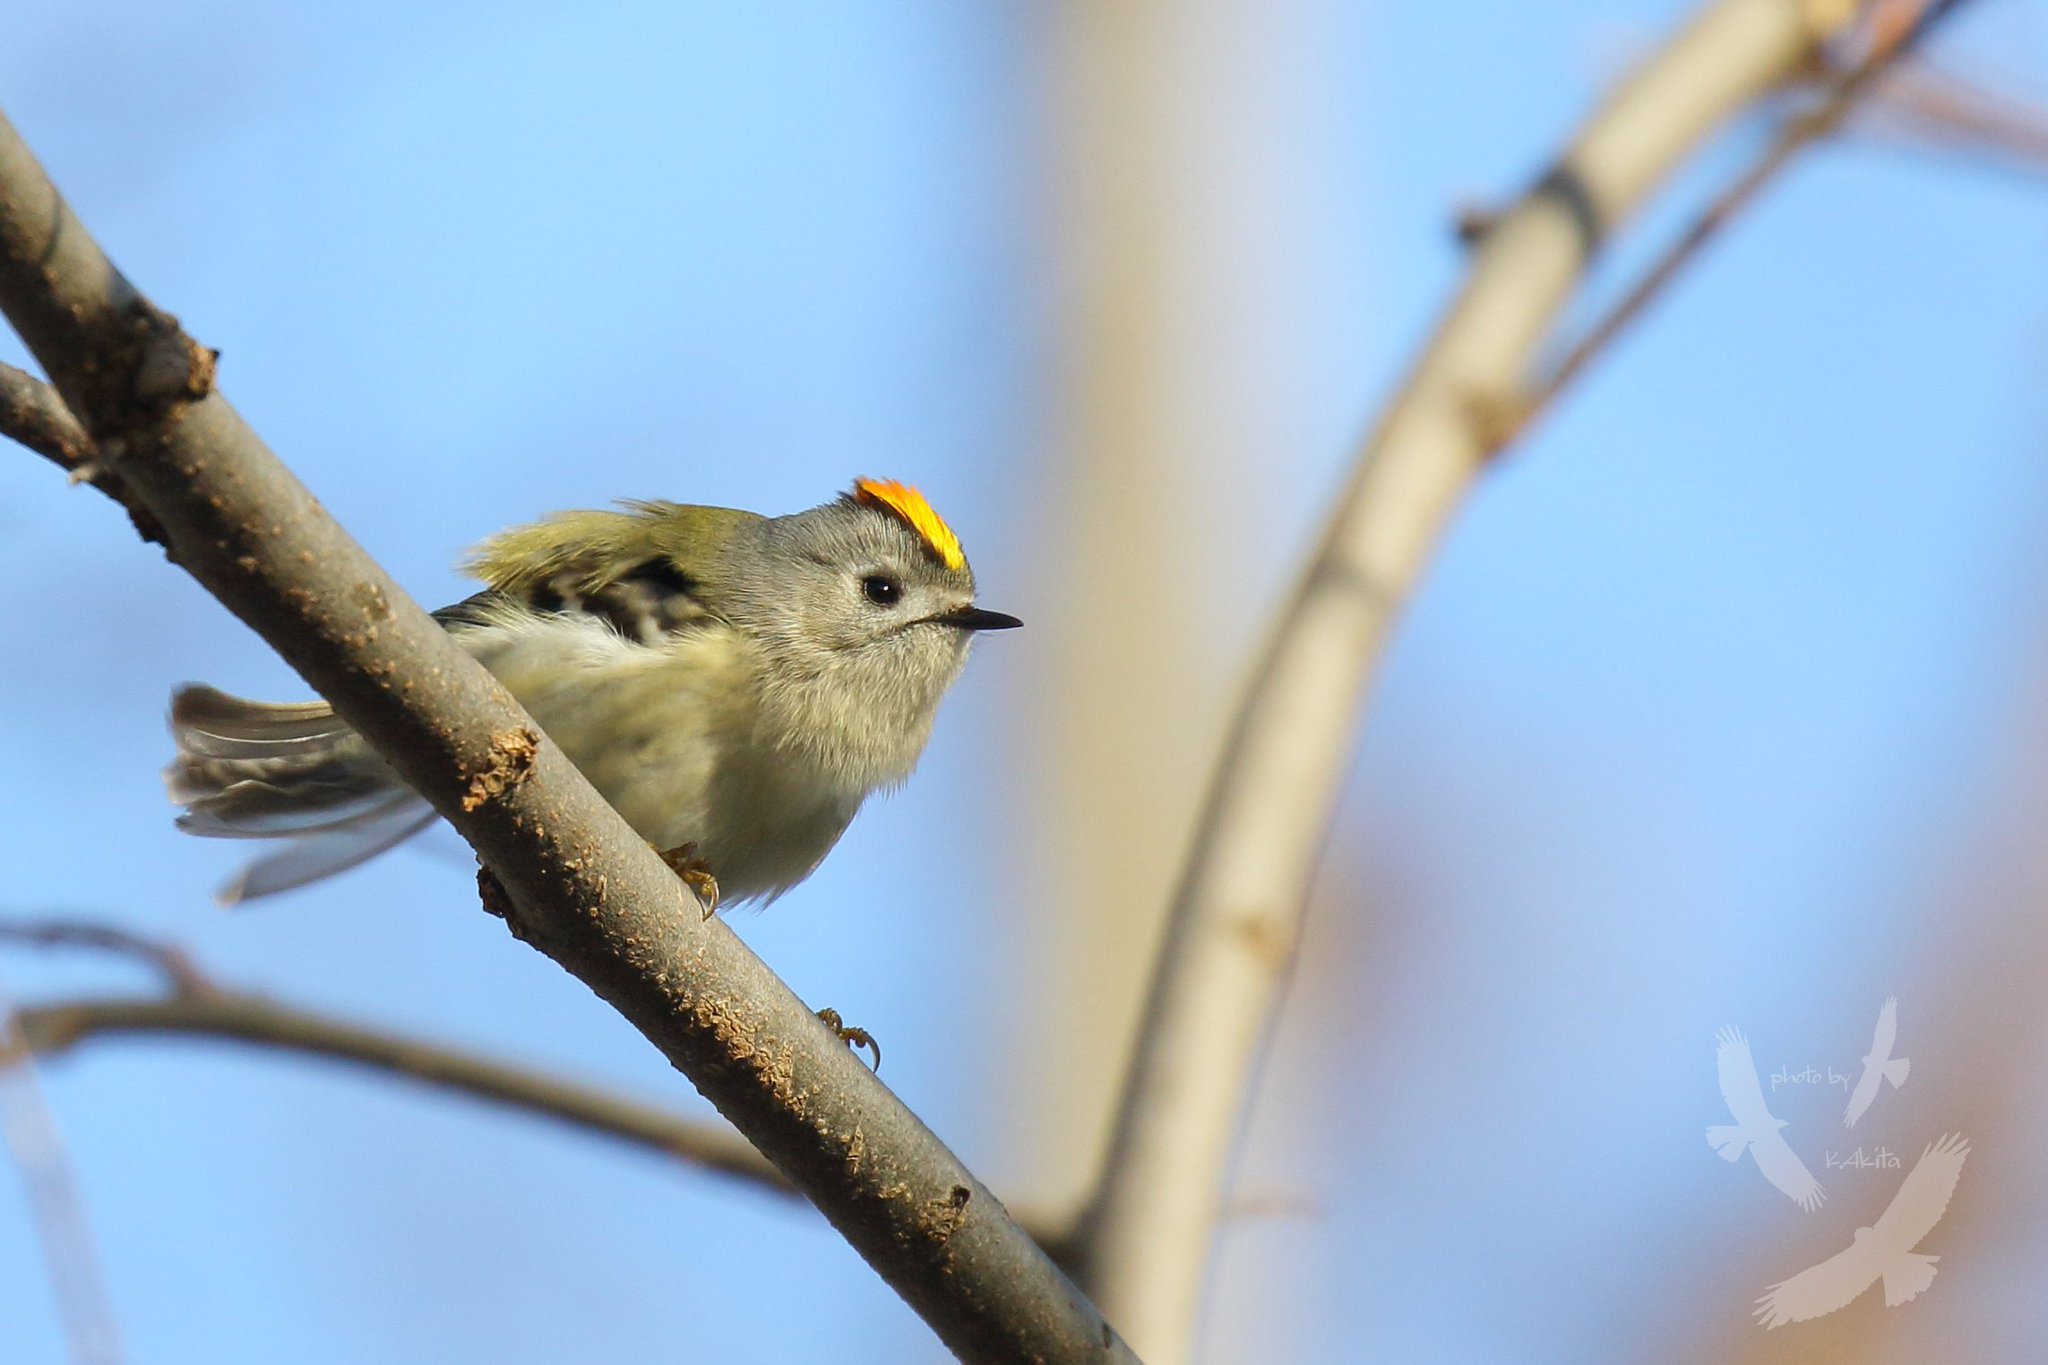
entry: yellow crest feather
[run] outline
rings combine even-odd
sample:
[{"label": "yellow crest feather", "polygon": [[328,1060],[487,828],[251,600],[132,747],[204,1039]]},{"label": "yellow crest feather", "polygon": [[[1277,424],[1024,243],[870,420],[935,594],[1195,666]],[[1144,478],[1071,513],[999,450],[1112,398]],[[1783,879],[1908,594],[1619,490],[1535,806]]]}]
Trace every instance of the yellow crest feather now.
[{"label": "yellow crest feather", "polygon": [[857,479],[850,496],[855,503],[887,510],[916,533],[930,552],[948,569],[956,572],[965,568],[966,562],[962,548],[956,535],[918,490],[893,480]]}]

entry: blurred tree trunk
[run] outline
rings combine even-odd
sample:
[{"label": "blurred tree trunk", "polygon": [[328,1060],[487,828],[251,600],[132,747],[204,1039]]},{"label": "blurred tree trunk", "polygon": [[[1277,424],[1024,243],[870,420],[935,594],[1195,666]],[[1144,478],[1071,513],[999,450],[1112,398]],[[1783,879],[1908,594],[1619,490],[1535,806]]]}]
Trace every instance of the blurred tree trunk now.
[{"label": "blurred tree trunk", "polygon": [[[1061,4],[1049,48],[1050,236],[1059,285],[1047,486],[1061,495],[1039,509],[1047,601],[1060,618],[1059,655],[1038,654],[1031,733],[1039,741],[1038,848],[1056,888],[1056,924],[1030,926],[1039,988],[1019,1048],[1038,1102],[1019,1108],[1027,1188],[1078,1198],[1100,1152],[1177,867],[1253,644],[1310,527],[1307,452],[1315,448],[1314,395],[1332,390],[1331,328],[1342,331],[1364,253],[1355,233],[1342,232],[1329,187],[1350,146],[1332,99],[1329,29],[1343,15],[1320,4],[1215,0],[1167,9],[1115,0]],[[1365,408],[1355,372],[1336,382],[1348,412]],[[1334,458],[1340,444],[1324,433],[1320,452]]]}]

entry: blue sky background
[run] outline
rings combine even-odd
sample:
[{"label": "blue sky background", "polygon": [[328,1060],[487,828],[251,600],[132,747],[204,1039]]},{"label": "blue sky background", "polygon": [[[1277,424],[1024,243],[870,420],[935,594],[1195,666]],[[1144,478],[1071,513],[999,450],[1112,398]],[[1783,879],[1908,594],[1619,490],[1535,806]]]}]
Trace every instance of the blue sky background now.
[{"label": "blue sky background", "polygon": [[[1718,244],[1470,500],[1382,672],[1238,1187],[1267,1213],[1233,1222],[1218,1264],[1212,1358],[1468,1360],[1812,1359],[1822,1337],[1749,1328],[1748,1301],[1870,1221],[1897,1175],[1834,1172],[1826,1212],[1809,1217],[1709,1151],[1715,1028],[1743,1026],[1762,1065],[1855,1064],[1882,998],[1895,994],[1915,1078],[1857,1132],[1908,1154],[1953,1127],[1974,1141],[1932,1291],[1901,1310],[1865,1299],[1829,1322],[1863,1359],[2027,1359],[2048,1245],[1996,1210],[2040,1205],[2039,844],[2048,278],[2048,182],[1858,141],[1808,158]],[[736,927],[798,990],[886,1039],[889,1083],[1013,1202],[1031,1202],[1010,1075],[1043,1076],[1031,1022],[1065,1006],[1037,928],[1024,795],[1062,790],[1024,726],[1037,667],[1087,615],[1124,609],[1116,592],[1053,594],[1046,556],[1070,557],[1052,451],[1061,323],[1053,11],[1013,4],[271,6],[28,0],[0,44],[0,101],[126,271],[222,355],[225,390],[340,519],[428,606],[464,595],[451,564],[478,537],[551,509],[643,495],[792,511],[872,472],[919,483],[968,542],[987,601],[1031,623],[980,648],[910,789],[868,811],[810,884]],[[223,1047],[113,1042],[44,1070],[134,1361],[937,1360],[914,1317],[809,1213],[607,1144],[373,1077]],[[487,1048],[691,1107],[697,1098],[622,1021],[476,909],[466,855],[447,832],[287,902],[226,916],[207,901],[239,850],[175,835],[157,781],[167,689],[197,677],[252,695],[300,695],[289,670],[97,499],[30,458],[0,459],[0,575],[18,587],[0,677],[7,912],[104,917],[185,942],[220,977],[313,1007]],[[1288,258],[1244,263],[1263,292],[1220,282],[1206,362],[1257,376],[1285,437],[1187,471],[1206,539],[1230,532],[1231,612],[1206,617],[1203,580],[1160,608],[1200,622],[1226,688],[1368,418],[1458,276],[1450,210],[1521,186],[1617,69],[1689,7],[1666,3],[1232,6],[1191,6],[1191,33],[1270,12],[1270,42],[1218,58],[1181,155],[1235,168],[1208,181],[1222,222],[1284,161]],[[61,1360],[64,1348],[18,1183],[0,1178],[0,1361]],[[2040,97],[2048,11],[1981,4],[1943,38],[1948,62]],[[22,999],[148,984],[118,965],[6,954],[0,977]],[[1835,1099],[1791,1091],[1773,1103],[1810,1159],[1843,1149]],[[1259,483],[1261,524],[1235,526],[1231,487]],[[1668,227],[1710,174],[1691,176],[1650,221]]]}]

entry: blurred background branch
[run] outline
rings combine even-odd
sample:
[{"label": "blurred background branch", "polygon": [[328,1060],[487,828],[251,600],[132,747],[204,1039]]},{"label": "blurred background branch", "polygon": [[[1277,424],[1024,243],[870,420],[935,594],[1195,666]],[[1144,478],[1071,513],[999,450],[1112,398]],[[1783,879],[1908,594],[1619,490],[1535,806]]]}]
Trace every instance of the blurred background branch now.
[{"label": "blurred background branch", "polygon": [[[1529,374],[1541,346],[1591,258],[1656,184],[1676,170],[1711,131],[1797,78],[1857,17],[1853,6],[1773,0],[1725,0],[1704,7],[1676,38],[1619,86],[1522,202],[1483,227],[1464,287],[1360,454],[1355,472],[1257,667],[1234,723],[1182,874],[1108,1160],[1082,1233],[1086,1284],[1153,1365],[1190,1360],[1229,1160],[1256,1060],[1293,960],[1310,882],[1351,750],[1360,696],[1388,632],[1470,480],[1525,418],[1531,396],[1551,397]],[[1868,63],[1845,81],[1838,114],[1867,82]],[[1881,47],[1894,47],[1946,5],[1935,5]],[[1879,4],[1872,22],[1895,23],[1899,6]]]},{"label": "blurred background branch", "polygon": [[[553,1120],[645,1149],[788,1198],[797,1193],[775,1167],[727,1125],[703,1122],[565,1077],[491,1058],[476,1052],[322,1015],[252,992],[228,988],[200,969],[183,947],[99,921],[69,918],[0,922],[0,940],[40,948],[79,948],[136,960],[161,976],[168,992],[164,998],[70,997],[19,1004],[12,1011],[15,1045],[23,1054],[62,1055],[88,1040],[124,1037],[178,1037],[237,1042],[260,1048],[335,1060]],[[1013,1205],[1016,1218],[1056,1257],[1068,1251],[1073,1220]]]},{"label": "blurred background branch", "polygon": [[1660,295],[1703,248],[1806,148],[1839,132],[1847,119],[1883,91],[1898,62],[1916,49],[1927,32],[1960,5],[1961,0],[1883,0],[1872,7],[1853,44],[1823,45],[1822,55],[1853,45],[1855,54],[1837,54],[1838,66],[1824,80],[1816,105],[1785,116],[1762,154],[1704,208],[1620,299],[1561,354],[1545,375],[1534,383],[1520,420],[1527,421],[1542,411]]},{"label": "blurred background branch", "polygon": [[1996,78],[1980,72],[1955,70],[1923,60],[1893,68],[1862,102],[1847,131],[1874,140],[1915,146],[1949,161],[1960,159],[2006,168],[2037,179],[2048,174],[2048,110],[2036,102],[2001,90]]},{"label": "blurred background branch", "polygon": [[162,999],[62,998],[19,1007],[16,1016],[21,1044],[34,1054],[64,1054],[86,1040],[125,1036],[210,1038],[337,1060],[559,1121],[617,1139],[787,1197],[796,1193],[770,1163],[730,1128],[693,1120],[570,1080],[497,1061],[483,1055],[330,1018],[252,994],[214,989]]},{"label": "blurred background branch", "polygon": [[56,1055],[92,1038],[126,1035],[180,1036],[228,1040],[342,1061],[562,1121],[787,1195],[795,1193],[770,1163],[730,1128],[692,1120],[570,1080],[515,1066],[471,1052],[338,1020],[215,983],[179,947],[100,922],[67,919],[0,923],[0,940],[41,947],[78,947],[129,957],[161,973],[170,993],[162,999],[71,998],[21,1005],[13,1012],[19,1045],[32,1053]]},{"label": "blurred background branch", "polygon": [[81,919],[55,919],[0,921],[0,941],[44,948],[79,948],[121,956],[141,963],[161,976],[169,992],[180,997],[212,994],[216,988],[183,948],[106,923]]}]

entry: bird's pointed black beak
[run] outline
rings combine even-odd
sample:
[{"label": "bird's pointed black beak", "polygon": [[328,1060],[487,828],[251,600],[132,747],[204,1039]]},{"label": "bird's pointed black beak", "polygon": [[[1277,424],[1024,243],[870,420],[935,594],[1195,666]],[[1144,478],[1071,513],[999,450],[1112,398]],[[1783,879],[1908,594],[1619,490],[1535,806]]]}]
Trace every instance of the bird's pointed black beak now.
[{"label": "bird's pointed black beak", "polygon": [[1023,623],[1019,618],[1007,614],[969,606],[964,606],[931,618],[936,622],[969,632],[1011,629],[1020,627]]}]

